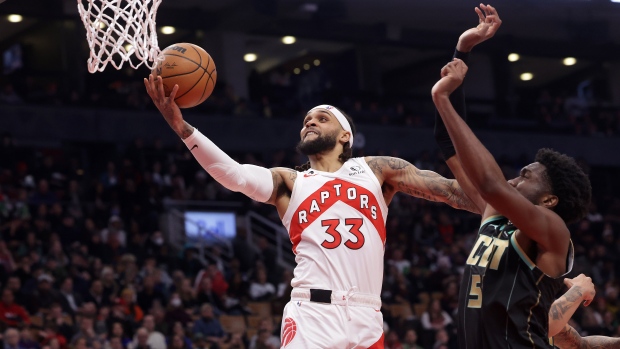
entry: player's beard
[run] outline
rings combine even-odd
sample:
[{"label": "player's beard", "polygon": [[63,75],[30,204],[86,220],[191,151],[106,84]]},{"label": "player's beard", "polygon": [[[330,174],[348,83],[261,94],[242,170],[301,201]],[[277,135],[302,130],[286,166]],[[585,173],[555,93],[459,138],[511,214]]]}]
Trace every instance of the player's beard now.
[{"label": "player's beard", "polygon": [[297,144],[296,149],[301,154],[308,156],[314,155],[332,150],[334,149],[337,143],[337,138],[339,133],[340,132],[336,131],[331,134],[327,134],[321,135],[312,140],[302,140]]}]

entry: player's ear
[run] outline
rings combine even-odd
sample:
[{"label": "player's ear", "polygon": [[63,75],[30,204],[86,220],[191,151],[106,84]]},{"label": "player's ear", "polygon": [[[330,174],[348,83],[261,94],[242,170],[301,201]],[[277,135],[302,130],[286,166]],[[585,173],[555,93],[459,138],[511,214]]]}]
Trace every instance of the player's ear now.
[{"label": "player's ear", "polygon": [[342,132],[339,140],[343,145],[350,141],[350,136],[351,136],[350,132],[342,130],[344,131]]},{"label": "player's ear", "polygon": [[541,199],[539,205],[547,208],[552,209],[558,204],[559,200],[559,199],[556,195],[550,194],[545,194]]}]

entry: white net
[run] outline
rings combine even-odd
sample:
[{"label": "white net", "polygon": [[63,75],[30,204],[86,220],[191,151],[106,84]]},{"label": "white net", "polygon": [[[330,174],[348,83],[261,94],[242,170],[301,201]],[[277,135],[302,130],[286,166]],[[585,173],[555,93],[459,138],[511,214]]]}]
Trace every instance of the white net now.
[{"label": "white net", "polygon": [[157,10],[162,0],[78,0],[78,10],[86,30],[87,39],[90,50],[90,56],[88,60],[88,68],[89,72],[103,71],[108,63],[120,70],[124,62],[129,62],[132,68],[136,69],[143,64],[152,69],[156,66],[157,62],[162,59],[161,52],[158,46],[156,31],[156,19]]}]

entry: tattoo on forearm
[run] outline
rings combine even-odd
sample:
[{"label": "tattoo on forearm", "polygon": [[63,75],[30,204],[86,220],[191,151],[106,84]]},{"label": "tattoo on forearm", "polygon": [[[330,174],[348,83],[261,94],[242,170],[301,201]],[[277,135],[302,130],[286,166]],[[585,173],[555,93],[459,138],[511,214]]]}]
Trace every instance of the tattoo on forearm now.
[{"label": "tattoo on forearm", "polygon": [[571,308],[571,304],[570,303],[563,300],[559,300],[555,302],[551,305],[550,311],[551,317],[556,320],[563,318],[563,317],[567,310]]},{"label": "tattoo on forearm", "polygon": [[555,302],[552,305],[549,312],[552,319],[557,320],[563,318],[566,313],[576,302],[580,302],[583,296],[583,294],[580,286],[573,287],[560,298]]},{"label": "tattoo on forearm", "polygon": [[574,328],[570,327],[570,329],[566,331],[562,331],[555,336],[554,337],[554,345],[561,349],[620,349],[620,338],[613,338],[598,336],[581,337],[579,333]]},{"label": "tattoo on forearm", "polygon": [[401,159],[389,157],[372,157],[367,163],[372,170],[379,178],[383,177],[384,170],[399,172],[396,178],[400,179],[396,182],[397,190],[413,196],[428,200],[444,202],[456,208],[463,209],[473,212],[479,212],[476,206],[463,191],[456,181],[447,179],[434,172],[419,170],[409,163]]},{"label": "tattoo on forearm", "polygon": [[581,287],[580,286],[576,286],[574,287],[573,287],[564,295],[568,301],[573,302],[582,300],[583,294],[581,291]]}]

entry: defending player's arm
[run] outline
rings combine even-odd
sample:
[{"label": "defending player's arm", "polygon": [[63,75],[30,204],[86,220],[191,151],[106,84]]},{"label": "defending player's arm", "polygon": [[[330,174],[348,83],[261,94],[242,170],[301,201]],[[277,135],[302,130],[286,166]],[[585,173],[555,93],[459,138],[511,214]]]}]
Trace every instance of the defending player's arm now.
[{"label": "defending player's arm", "polygon": [[170,126],[184,142],[202,167],[217,181],[229,190],[240,192],[257,201],[277,205],[279,199],[284,197],[290,187],[288,182],[294,179],[295,171],[281,168],[269,169],[253,165],[240,164],[231,158],[200,132],[185,121],[180,110],[174,101],[179,85],[175,85],[168,98],[165,94],[161,77],[157,77],[157,81],[149,74],[149,80],[145,79],[146,88],[149,95]]},{"label": "defending player's arm", "polygon": [[[493,37],[501,25],[502,21],[493,7],[481,4],[479,9],[477,6],[474,11],[478,14],[479,23],[476,27],[466,30],[459,38],[453,57],[463,60],[467,64],[469,59],[470,53],[475,46]],[[487,205],[464,172],[461,164],[444,123],[436,110],[434,135],[446,163],[454,175],[463,190],[467,195],[478,207],[480,212],[484,212]],[[466,121],[465,95],[462,83],[449,97],[452,104],[457,113]],[[486,20],[485,15],[483,11],[490,15],[489,21]]]},{"label": "defending player's arm", "polygon": [[456,180],[447,179],[432,171],[421,170],[404,160],[392,157],[379,156],[377,157],[366,157],[366,161],[377,177],[383,184],[383,189],[388,192],[389,198],[398,191],[417,197],[432,201],[441,202],[445,203],[455,208],[465,210],[476,213],[481,213],[479,209],[476,205],[464,192]]},{"label": "defending player's arm", "polygon": [[[530,239],[534,241],[544,250],[565,255],[567,248],[569,232],[563,220],[547,208],[534,204],[527,198],[520,193],[506,181],[500,168],[493,157],[477,138],[468,126],[455,111],[450,102],[449,95],[461,84],[467,70],[466,66],[460,59],[449,63],[442,70],[442,78],[433,88],[432,94],[433,100],[446,126],[464,170],[470,180],[485,201],[503,215],[509,219]],[[557,243],[562,240],[566,243]]]},{"label": "defending player's arm", "polygon": [[594,298],[595,294],[595,288],[590,277],[586,277],[583,273],[572,279],[564,279],[564,283],[569,287],[568,291],[554,302],[551,307],[549,313],[549,325],[548,336],[553,337],[565,327],[569,320],[582,302],[583,302],[584,306],[588,306]]},{"label": "defending player's arm", "polygon": [[620,338],[613,338],[601,336],[592,336],[582,337],[574,328],[567,324],[561,332],[554,336],[553,344],[560,349],[620,349]]}]

